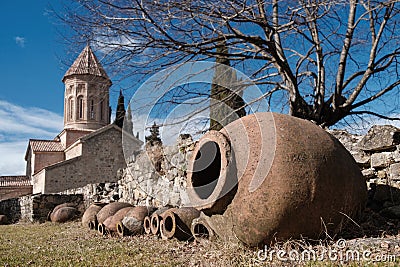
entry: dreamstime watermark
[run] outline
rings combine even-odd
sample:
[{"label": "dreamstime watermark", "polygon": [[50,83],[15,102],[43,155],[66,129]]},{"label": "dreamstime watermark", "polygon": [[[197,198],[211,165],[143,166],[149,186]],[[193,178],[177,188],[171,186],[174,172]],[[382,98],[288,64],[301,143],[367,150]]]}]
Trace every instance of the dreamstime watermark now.
[{"label": "dreamstime watermark", "polygon": [[326,246],[297,249],[289,248],[288,249],[271,247],[266,246],[257,252],[257,261],[264,262],[271,262],[275,261],[299,263],[306,262],[328,261],[344,263],[351,262],[396,262],[396,255],[379,252],[374,252],[370,249],[356,248],[352,248],[348,247],[344,239],[339,239],[335,244]]},{"label": "dreamstime watermark", "polygon": [[[171,139],[177,140],[182,135],[204,133],[209,127],[211,119],[224,127],[233,121],[240,118],[234,109],[225,102],[234,96],[240,97],[243,102],[241,108],[245,108],[248,115],[258,112],[267,111],[268,104],[262,91],[251,79],[237,69],[222,64],[205,61],[194,61],[169,67],[153,75],[140,86],[130,100],[131,120],[132,129],[127,128],[128,123],[124,123],[124,128],[122,139],[124,156],[128,166],[143,149],[147,152],[148,157],[156,172],[162,177],[163,173],[156,165],[157,160],[153,160],[154,152],[150,147],[148,152],[146,147],[138,148],[132,138],[132,134],[138,134],[145,143],[146,141],[144,137],[149,135],[149,130],[155,123],[160,127],[159,132],[161,141],[166,146]],[[199,173],[210,167],[218,155],[216,148],[212,153],[207,153],[207,160],[195,159],[199,162],[208,164],[196,164],[196,169],[191,171]],[[217,86],[230,89],[232,95],[226,99],[213,99],[209,91],[212,86]],[[173,158],[174,155],[161,151],[163,160],[165,164],[172,167],[176,170],[188,172],[187,166],[182,170],[178,159]],[[163,201],[162,196],[158,194],[144,181],[137,186],[150,197]],[[198,192],[202,191],[207,192],[215,186],[211,180],[209,183],[192,185]],[[261,185],[265,178],[263,175],[263,179],[254,179],[250,185],[250,191],[254,191]],[[248,147],[241,149],[246,152],[241,159],[245,166],[250,156],[250,149]],[[256,167],[260,172],[267,173],[272,161],[270,165],[260,164]],[[270,147],[261,147],[266,136],[261,134],[260,151],[264,150],[275,151]],[[224,191],[218,198],[222,198],[228,192],[236,186],[237,181]],[[263,133],[263,127],[257,120],[259,132]],[[248,140],[248,132],[243,132],[242,138]],[[216,74],[220,74],[222,78],[215,79]],[[230,133],[226,132],[228,139]],[[246,129],[242,124],[241,129]],[[129,116],[125,116],[126,121]]]}]

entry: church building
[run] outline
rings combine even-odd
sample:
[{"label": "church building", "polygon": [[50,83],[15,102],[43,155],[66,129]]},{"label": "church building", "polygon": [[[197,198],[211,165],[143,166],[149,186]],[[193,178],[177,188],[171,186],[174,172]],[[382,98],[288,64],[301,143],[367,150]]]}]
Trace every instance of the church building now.
[{"label": "church building", "polygon": [[[55,193],[70,189],[84,186],[91,183],[115,182],[118,169],[124,168],[126,164],[122,148],[122,129],[116,125],[110,123],[109,90],[112,82],[88,44],[65,74],[62,80],[65,85],[64,104],[64,129],[52,140],[44,140],[30,139],[28,145],[25,156],[26,164],[26,180],[30,180],[33,187],[33,193]],[[130,144],[138,151],[142,145],[142,141],[128,134],[131,140]]]}]

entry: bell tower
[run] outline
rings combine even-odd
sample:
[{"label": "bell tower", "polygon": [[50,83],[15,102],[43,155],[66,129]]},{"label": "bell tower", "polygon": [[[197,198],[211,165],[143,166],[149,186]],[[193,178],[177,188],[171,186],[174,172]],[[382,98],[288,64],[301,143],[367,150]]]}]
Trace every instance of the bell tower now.
[{"label": "bell tower", "polygon": [[80,54],[65,74],[62,81],[65,85],[64,110],[64,129],[87,130],[96,130],[110,123],[109,104],[109,89],[112,83],[95,55],[88,44]]}]

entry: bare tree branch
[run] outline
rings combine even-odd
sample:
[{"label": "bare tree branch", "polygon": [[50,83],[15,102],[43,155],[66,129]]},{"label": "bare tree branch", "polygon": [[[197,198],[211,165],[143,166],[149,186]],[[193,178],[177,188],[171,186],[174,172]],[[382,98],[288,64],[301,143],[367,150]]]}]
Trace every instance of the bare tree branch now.
[{"label": "bare tree branch", "polygon": [[[265,94],[266,99],[295,116],[314,121],[319,125],[330,126],[353,114],[360,115],[356,109],[377,99],[385,99],[389,93],[399,89],[398,74],[400,54],[400,2],[395,0],[375,1],[310,0],[290,1],[264,0],[174,1],[126,0],[113,1],[107,0],[70,0],[74,4],[67,15],[58,15],[60,19],[75,30],[77,39],[71,39],[72,46],[76,46],[76,41],[85,42],[89,39],[103,54],[103,62],[120,79],[128,79],[134,84],[167,67],[195,60],[215,61],[215,57],[225,57],[240,71],[249,75]],[[229,49],[222,52],[217,49],[222,41]],[[170,103],[177,104],[183,99],[174,95]],[[203,95],[195,91],[183,93]]]}]

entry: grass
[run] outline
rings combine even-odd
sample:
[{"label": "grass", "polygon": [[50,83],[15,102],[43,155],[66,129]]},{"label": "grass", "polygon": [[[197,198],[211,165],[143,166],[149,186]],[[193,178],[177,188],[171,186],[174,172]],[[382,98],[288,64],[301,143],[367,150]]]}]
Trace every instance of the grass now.
[{"label": "grass", "polygon": [[[0,226],[0,266],[183,266],[187,267],[192,266],[293,266],[294,262],[284,262],[276,260],[272,262],[267,261],[261,262],[257,261],[257,249],[251,249],[239,244],[225,243],[219,240],[212,242],[207,241],[199,242],[185,242],[174,240],[162,240],[154,236],[147,235],[121,238],[113,237],[102,237],[95,232],[85,228],[78,222],[73,222],[62,224],[45,223],[41,224],[33,224],[23,223],[4,226]],[[395,263],[379,263],[381,264],[353,262],[347,266],[399,266]],[[339,266],[339,263],[328,261],[322,262],[307,262],[301,265],[308,266]],[[280,249],[289,244],[282,244]]]}]

